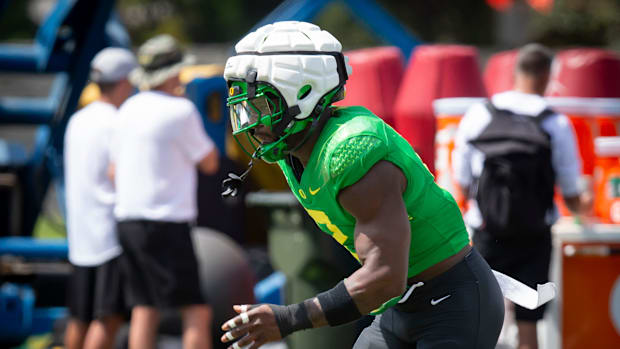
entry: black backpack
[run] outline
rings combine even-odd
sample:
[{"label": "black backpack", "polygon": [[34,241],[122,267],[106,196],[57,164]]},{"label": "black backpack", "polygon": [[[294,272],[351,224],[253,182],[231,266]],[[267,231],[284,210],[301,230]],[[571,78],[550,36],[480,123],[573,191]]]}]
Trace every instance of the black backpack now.
[{"label": "black backpack", "polygon": [[550,137],[540,126],[545,118],[555,113],[547,108],[535,117],[517,114],[507,110],[498,109],[490,101],[485,104],[491,115],[491,121],[479,136],[469,142],[486,155],[482,172],[472,188],[472,193],[475,197],[484,222],[482,229],[498,239],[509,239],[517,237],[532,237],[548,230],[549,225],[545,220],[546,213],[553,205],[555,174],[552,166]]}]

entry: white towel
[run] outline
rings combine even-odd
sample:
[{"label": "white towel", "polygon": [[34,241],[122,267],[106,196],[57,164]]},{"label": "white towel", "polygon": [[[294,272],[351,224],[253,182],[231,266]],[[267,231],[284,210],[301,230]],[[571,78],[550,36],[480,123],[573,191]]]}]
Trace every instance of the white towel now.
[{"label": "white towel", "polygon": [[531,310],[535,309],[556,297],[557,293],[557,288],[555,284],[551,282],[537,285],[537,291],[520,282],[502,273],[492,270],[495,276],[503,293],[504,297],[508,299],[514,303]]}]

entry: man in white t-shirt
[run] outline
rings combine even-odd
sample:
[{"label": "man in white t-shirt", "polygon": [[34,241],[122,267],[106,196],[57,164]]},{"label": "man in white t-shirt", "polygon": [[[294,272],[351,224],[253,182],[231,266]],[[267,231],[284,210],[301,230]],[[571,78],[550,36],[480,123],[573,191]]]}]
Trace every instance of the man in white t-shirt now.
[{"label": "man in white t-shirt", "polygon": [[[485,162],[485,154],[472,143],[485,131],[493,118],[488,107],[483,104],[475,104],[468,110],[461,121],[457,132],[453,157],[453,168],[455,177],[463,189],[470,197],[469,208],[464,217],[467,224],[474,231],[473,242],[492,268],[517,279],[535,288],[537,284],[544,284],[548,279],[552,243],[550,226],[559,218],[557,210],[552,203],[544,218],[546,226],[541,233],[528,238],[526,232],[512,239],[502,240],[488,230],[475,198],[477,194],[471,192],[481,175]],[[515,83],[514,90],[496,94],[491,99],[493,109],[530,117],[545,117],[539,121],[540,128],[548,135],[551,149],[551,163],[556,184],[560,190],[567,206],[572,212],[586,215],[591,207],[591,196],[579,189],[578,182],[581,172],[581,164],[571,123],[566,116],[548,111],[549,107],[543,96],[549,77],[552,54],[550,50],[538,44],[529,44],[519,51],[515,71]],[[519,349],[532,349],[538,347],[537,341],[536,322],[542,318],[544,313],[544,306],[531,311],[515,305],[515,315],[518,329]]]},{"label": "man in white t-shirt", "polygon": [[120,48],[105,48],[96,55],[91,64],[91,80],[98,84],[101,93],[100,98],[83,108],[71,117],[65,134],[64,165],[66,188],[67,224],[69,259],[74,268],[69,283],[67,300],[70,316],[65,335],[65,345],[68,349],[87,348],[112,348],[116,332],[123,320],[124,307],[118,258],[122,250],[117,238],[113,211],[115,198],[114,185],[108,175],[110,160],[110,146],[114,125],[117,120],[117,108],[133,93],[133,87],[126,78],[137,65],[134,55],[128,50]]},{"label": "man in white t-shirt", "polygon": [[213,141],[206,134],[199,113],[191,101],[177,95],[181,87],[178,75],[182,67],[191,62],[191,57],[184,54],[176,41],[170,35],[160,35],[145,42],[138,51],[140,66],[130,75],[130,80],[143,91],[132,97],[120,108],[115,148],[115,181],[117,192],[117,204],[115,208],[119,239],[124,251],[121,268],[128,291],[128,302],[133,307],[129,339],[129,348],[154,348],[160,308],[180,308],[183,321],[183,344],[185,348],[211,348],[211,307],[207,305],[200,288],[197,262],[190,233],[191,225],[197,214],[196,194],[197,186],[196,167],[207,174],[216,173],[219,164],[218,153]]}]

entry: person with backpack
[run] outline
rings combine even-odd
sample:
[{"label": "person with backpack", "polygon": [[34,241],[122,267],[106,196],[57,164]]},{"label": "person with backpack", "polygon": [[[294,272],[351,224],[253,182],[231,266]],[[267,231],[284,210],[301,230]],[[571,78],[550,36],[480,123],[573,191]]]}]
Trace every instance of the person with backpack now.
[{"label": "person with backpack", "polygon": [[[581,164],[572,127],[568,118],[551,110],[543,97],[549,78],[553,53],[547,48],[538,44],[528,44],[518,51],[513,90],[496,94],[489,100],[472,106],[463,117],[458,128],[453,156],[453,169],[456,180],[469,198],[469,208],[464,216],[466,224],[473,230],[473,243],[493,269],[506,274],[532,287],[547,282],[548,278],[552,245],[551,226],[559,217],[553,201],[555,186],[560,189],[567,207],[575,214],[587,214],[591,206],[591,196],[579,186]],[[544,306],[531,311],[515,304],[515,315],[520,349],[538,348],[536,322],[544,317]]]}]

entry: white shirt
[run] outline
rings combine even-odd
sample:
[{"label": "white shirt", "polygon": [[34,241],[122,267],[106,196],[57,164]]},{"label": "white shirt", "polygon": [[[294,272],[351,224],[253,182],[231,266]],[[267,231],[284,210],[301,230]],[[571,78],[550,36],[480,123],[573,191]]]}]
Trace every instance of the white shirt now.
[{"label": "white shirt", "polygon": [[194,220],[197,214],[196,201],[197,175],[196,164],[215,149],[213,141],[207,136],[197,110],[192,102],[185,98],[172,96],[161,92],[147,91],[138,94],[128,99],[120,108],[118,128],[115,136],[114,155],[116,171],[115,180],[117,192],[117,204],[114,212],[118,220],[139,219],[162,221],[185,222]]},{"label": "white shirt", "polygon": [[[574,196],[579,194],[578,182],[581,174],[581,163],[576,144],[574,133],[569,119],[564,115],[556,113],[542,121],[541,128],[550,135],[552,154],[552,165],[555,172],[556,182],[564,196]],[[452,160],[454,177],[462,187],[467,187],[472,183],[473,179],[479,177],[482,171],[484,160],[484,154],[468,142],[477,137],[484,130],[491,120],[491,115],[483,104],[478,103],[470,107],[460,122],[456,136]],[[492,96],[492,103],[499,109],[509,110],[515,113],[532,116],[536,116],[549,106],[541,96],[513,91],[508,91]],[[473,228],[479,228],[482,223],[482,218],[475,200],[470,200],[468,212],[464,216],[466,223]],[[559,217],[556,208],[548,216],[548,221],[551,225]]]},{"label": "white shirt", "polygon": [[69,260],[72,264],[80,266],[94,266],[99,265],[120,254],[122,250],[117,240],[113,211],[115,197],[114,186],[108,175],[110,142],[118,110],[110,104],[97,101],[90,104],[72,116],[67,127],[65,137],[64,162],[67,214],[67,225],[69,256]]}]

